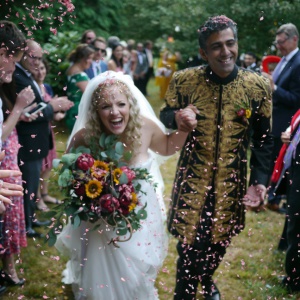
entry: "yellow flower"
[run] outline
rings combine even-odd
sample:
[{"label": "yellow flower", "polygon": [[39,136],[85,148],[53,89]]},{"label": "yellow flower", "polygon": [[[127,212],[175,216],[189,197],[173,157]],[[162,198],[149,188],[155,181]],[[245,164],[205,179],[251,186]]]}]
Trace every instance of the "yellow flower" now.
[{"label": "yellow flower", "polygon": [[129,212],[130,211],[134,210],[138,202],[138,198],[136,194],[135,193],[131,193],[132,199],[132,201],[128,208],[129,208]]},{"label": "yellow flower", "polygon": [[245,114],[245,115],[248,120],[251,116],[251,110],[250,109],[246,109]]},{"label": "yellow flower", "polygon": [[136,204],[137,204],[138,200],[137,194],[135,193],[131,193],[132,198],[132,202]]},{"label": "yellow flower", "polygon": [[103,161],[96,160],[95,159],[94,164],[92,168],[97,168],[102,169],[106,171],[110,170],[109,169],[108,164]]},{"label": "yellow flower", "polygon": [[119,179],[122,173],[123,173],[121,169],[120,168],[116,168],[113,172],[114,182],[117,184],[119,184]]},{"label": "yellow flower", "polygon": [[85,188],[86,194],[88,197],[93,199],[98,197],[101,193],[103,188],[101,183],[99,181],[95,180],[90,180],[86,185],[85,183]]},{"label": "yellow flower", "polygon": [[96,160],[94,163],[94,164],[91,169],[91,173],[93,177],[100,179],[104,177],[105,177],[109,170],[108,164],[102,161]]}]

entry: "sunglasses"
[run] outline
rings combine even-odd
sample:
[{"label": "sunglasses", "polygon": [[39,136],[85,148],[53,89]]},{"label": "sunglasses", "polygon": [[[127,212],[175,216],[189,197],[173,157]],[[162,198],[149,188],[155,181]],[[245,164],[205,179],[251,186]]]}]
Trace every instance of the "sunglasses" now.
[{"label": "sunglasses", "polygon": [[96,47],[94,47],[94,49],[96,52],[101,51],[102,54],[106,54],[106,50],[105,49],[101,49]]}]

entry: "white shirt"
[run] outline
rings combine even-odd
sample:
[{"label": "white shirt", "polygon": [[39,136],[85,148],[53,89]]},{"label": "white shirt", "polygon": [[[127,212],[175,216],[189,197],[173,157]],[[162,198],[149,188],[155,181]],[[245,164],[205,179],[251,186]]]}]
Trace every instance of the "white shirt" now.
[{"label": "white shirt", "polygon": [[145,49],[145,50],[147,57],[149,65],[149,67],[152,67],[153,65],[153,58],[152,51],[146,48]]},{"label": "white shirt", "polygon": [[102,72],[101,71],[100,61],[92,61],[92,67],[94,75],[94,77],[95,77]]}]

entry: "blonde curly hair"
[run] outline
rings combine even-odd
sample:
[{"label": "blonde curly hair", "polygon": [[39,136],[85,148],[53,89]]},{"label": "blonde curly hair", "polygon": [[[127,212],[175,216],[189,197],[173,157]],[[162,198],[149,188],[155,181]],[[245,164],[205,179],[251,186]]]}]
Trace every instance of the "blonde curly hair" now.
[{"label": "blonde curly hair", "polygon": [[111,92],[111,88],[118,89],[121,93],[125,95],[129,103],[130,108],[129,111],[129,118],[128,123],[125,130],[125,137],[128,149],[134,153],[141,145],[141,123],[142,119],[140,115],[140,110],[137,104],[137,100],[133,96],[128,87],[125,83],[119,80],[113,79],[107,79],[98,86],[92,94],[91,105],[88,113],[90,117],[85,127],[87,133],[85,137],[85,141],[88,145],[94,138],[98,138],[104,130],[104,126],[98,114],[99,103],[107,99]]}]

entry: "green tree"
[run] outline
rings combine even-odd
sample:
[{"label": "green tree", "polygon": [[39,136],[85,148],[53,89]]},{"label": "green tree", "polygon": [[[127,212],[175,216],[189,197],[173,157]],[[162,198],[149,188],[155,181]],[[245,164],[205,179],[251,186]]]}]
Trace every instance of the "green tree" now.
[{"label": "green tree", "polygon": [[184,60],[198,52],[197,33],[198,27],[210,16],[224,14],[231,18],[238,24],[239,34],[239,43],[240,53],[251,50],[259,55],[272,52],[272,43],[276,30],[281,24],[291,22],[300,28],[300,21],[295,12],[299,11],[300,7],[300,0],[213,0],[209,1],[205,0],[149,0],[146,2],[139,0],[134,1],[124,0],[124,11],[127,21],[120,32],[120,36],[127,38],[132,38],[139,40],[151,39],[156,42],[157,47],[161,46],[163,40],[165,44],[168,36],[172,36],[174,39],[173,47],[182,53]]},{"label": "green tree", "polygon": [[[33,38],[42,43],[48,42],[51,35],[56,34],[56,32],[71,31],[77,31],[81,33],[87,29],[94,29],[98,35],[109,36],[111,32],[118,31],[124,21],[121,14],[122,8],[122,0],[84,0],[86,1],[78,0],[48,0],[49,1],[42,0],[38,1],[34,0],[26,0],[26,3],[22,0],[7,0],[0,3],[0,18],[9,20],[16,23],[29,38]],[[71,9],[71,2],[74,6],[74,10]]]}]

